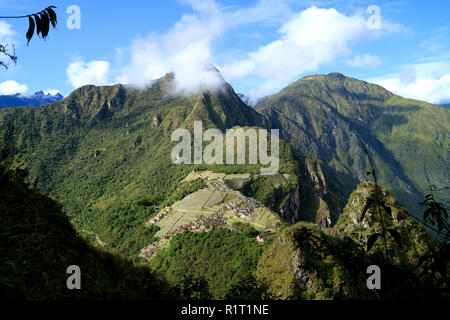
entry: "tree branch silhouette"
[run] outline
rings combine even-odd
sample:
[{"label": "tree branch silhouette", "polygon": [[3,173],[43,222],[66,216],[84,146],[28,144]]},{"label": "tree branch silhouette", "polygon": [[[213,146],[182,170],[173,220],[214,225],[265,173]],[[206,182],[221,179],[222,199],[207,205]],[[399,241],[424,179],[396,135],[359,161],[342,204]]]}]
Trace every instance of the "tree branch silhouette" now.
[{"label": "tree branch silhouette", "polygon": [[[15,19],[28,18],[29,24],[28,30],[26,34],[27,46],[35,33],[45,41],[48,35],[50,28],[50,24],[55,30],[57,23],[57,15],[53,9],[57,8],[55,6],[50,6],[39,12],[27,15],[19,16],[0,16],[0,19]],[[6,43],[4,44],[0,44],[0,54],[4,55],[15,64],[17,63],[17,57],[15,54],[15,49],[13,44],[11,44],[12,50],[9,48],[10,44]],[[0,65],[8,69],[8,64],[1,60],[0,61]]]}]

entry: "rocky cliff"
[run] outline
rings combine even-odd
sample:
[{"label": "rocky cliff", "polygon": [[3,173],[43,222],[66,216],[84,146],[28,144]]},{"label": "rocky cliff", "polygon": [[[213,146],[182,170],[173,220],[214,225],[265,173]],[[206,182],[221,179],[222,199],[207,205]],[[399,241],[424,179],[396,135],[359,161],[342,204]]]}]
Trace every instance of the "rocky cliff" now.
[{"label": "rocky cliff", "polygon": [[[430,297],[443,295],[439,284],[421,280],[419,275],[421,271],[418,260],[436,245],[424,229],[407,214],[405,208],[398,203],[389,192],[382,190],[384,201],[390,210],[380,212],[384,218],[385,227],[397,230],[401,237],[401,246],[388,233],[387,238],[389,261],[387,263],[383,241],[378,241],[370,251],[365,248],[370,235],[381,230],[378,212],[370,209],[367,217],[361,218],[365,205],[374,197],[374,185],[369,183],[360,184],[350,197],[343,213],[334,227],[321,230],[316,224],[303,222],[297,223],[285,229],[263,255],[259,262],[257,273],[258,278],[269,287],[270,292],[275,296],[284,299],[375,299],[391,297]],[[383,271],[383,288],[376,292],[366,287],[366,268],[374,264],[380,266]],[[411,292],[411,284],[419,291]]]}]

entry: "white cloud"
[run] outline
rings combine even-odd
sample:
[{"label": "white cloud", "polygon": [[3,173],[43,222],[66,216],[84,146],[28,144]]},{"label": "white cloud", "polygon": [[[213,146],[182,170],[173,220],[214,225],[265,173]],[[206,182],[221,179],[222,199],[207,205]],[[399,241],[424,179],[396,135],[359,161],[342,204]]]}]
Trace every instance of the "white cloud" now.
[{"label": "white cloud", "polygon": [[185,14],[169,31],[162,35],[150,35],[144,38],[136,39],[129,48],[119,50],[120,61],[126,53],[130,55],[130,63],[123,66],[117,78],[119,82],[132,84],[140,86],[144,85],[172,70],[175,74],[176,93],[185,93],[189,94],[197,91],[201,88],[217,88],[223,84],[223,80],[213,67],[219,63],[214,58],[213,46],[215,41],[226,32],[241,25],[264,21],[272,22],[283,17],[290,12],[286,1],[280,1],[276,3],[266,0],[260,0],[254,6],[242,9],[221,8],[214,0],[188,0],[184,2],[192,7],[194,14]]},{"label": "white cloud", "polygon": [[382,33],[409,33],[411,32],[410,28],[403,25],[399,23],[394,22],[384,19],[382,19],[381,25],[381,29]]},{"label": "white cloud", "polygon": [[221,85],[223,81],[218,73],[211,67],[213,58],[210,49],[209,39],[203,37],[199,34],[195,34],[197,30],[191,30],[186,33],[182,33],[174,32],[174,34],[166,35],[165,39],[137,39],[129,49],[131,60],[130,64],[124,67],[118,79],[122,83],[126,83],[141,86],[145,85],[168,72],[174,71],[176,76],[175,81],[176,91],[189,93],[197,90],[201,87],[217,87]]},{"label": "white cloud", "polygon": [[[340,13],[335,9],[321,9],[313,7],[295,14],[291,13],[289,0],[278,1],[260,0],[255,5],[245,8],[221,7],[213,0],[184,0],[194,11],[190,14],[184,14],[178,22],[164,34],[152,34],[134,40],[129,47],[118,49],[116,62],[120,67],[111,72],[117,82],[140,86],[144,86],[168,72],[175,72],[176,93],[192,93],[204,87],[217,88],[223,83],[223,79],[212,66],[218,66],[227,81],[240,80],[250,80],[258,82],[259,87],[249,94],[254,98],[276,91],[306,72],[316,70],[324,64],[331,63],[339,58],[348,56],[352,53],[351,48],[354,43],[362,38],[366,40],[370,38],[375,39],[385,32],[398,32],[402,26],[382,20],[382,30],[369,30],[364,11],[351,16]],[[227,63],[217,60],[217,57],[224,57],[227,52],[215,52],[216,41],[229,31],[238,27],[253,23],[281,25],[278,39],[267,44],[252,52],[244,53],[242,59]],[[356,66],[378,65],[380,61],[377,57],[367,54],[355,57],[350,63]],[[87,81],[71,81],[75,86]],[[86,77],[78,75],[76,79]],[[76,70],[82,69],[79,65]]]},{"label": "white cloud", "polygon": [[448,53],[450,48],[449,41],[450,43],[450,28],[446,27],[442,27],[430,30],[431,35],[423,41],[420,44],[421,49],[427,53],[430,54]]},{"label": "white cloud", "polygon": [[57,93],[61,93],[60,92],[58,89],[48,88],[50,89],[43,90],[44,94],[45,94],[48,95],[46,94],[56,95]]},{"label": "white cloud", "polygon": [[350,44],[369,32],[366,25],[366,21],[362,15],[347,16],[334,9],[321,9],[312,7],[295,15],[281,27],[279,39],[261,47],[256,51],[249,53],[246,59],[232,63],[223,67],[224,76],[228,80],[238,79],[256,75],[264,79],[264,83],[255,91],[249,94],[259,96],[272,92],[284,86],[304,72],[317,70],[320,65],[333,62],[338,57],[347,55],[351,53]]},{"label": "white cloud", "polygon": [[[175,88],[178,93],[190,93],[202,87],[219,87],[223,82],[221,77],[211,66],[215,64],[212,52],[212,41],[224,32],[227,28],[222,13],[214,1],[188,1],[197,14],[189,15],[183,15],[180,21],[175,24],[167,33],[159,36],[153,35],[135,40],[131,46],[124,51],[130,55],[131,62],[123,67],[118,78],[119,82],[141,86],[145,85],[171,71],[175,72]],[[121,50],[122,55],[124,50]]]},{"label": "white cloud", "polygon": [[70,84],[75,88],[85,85],[89,84],[98,85],[104,85],[109,84],[109,75],[110,71],[109,66],[109,62],[105,61],[97,60],[91,61],[86,63],[80,60],[70,63],[66,71]]},{"label": "white cloud", "polygon": [[378,84],[395,93],[401,96],[437,104],[450,102],[450,61],[437,62],[418,64],[405,66],[402,71],[395,74],[369,79],[367,81]]},{"label": "white cloud", "polygon": [[361,68],[362,67],[375,68],[381,64],[381,60],[376,56],[374,56],[369,54],[366,54],[362,55],[357,55],[351,60],[347,61],[347,64],[351,66],[352,67],[357,67]]},{"label": "white cloud", "polygon": [[13,30],[11,25],[3,21],[0,21],[0,41],[2,44],[7,43],[9,43],[13,41],[15,36],[16,36],[16,32]]},{"label": "white cloud", "polygon": [[246,8],[239,9],[229,14],[228,24],[229,23],[236,25],[240,25],[261,22],[268,24],[283,22],[287,16],[291,15],[291,10],[289,6],[290,1],[280,0],[276,1],[270,0],[259,0],[254,6]]},{"label": "white cloud", "polygon": [[10,95],[18,93],[22,94],[26,93],[28,89],[27,85],[21,84],[13,80],[8,80],[1,83],[0,84],[0,94],[3,95]]}]

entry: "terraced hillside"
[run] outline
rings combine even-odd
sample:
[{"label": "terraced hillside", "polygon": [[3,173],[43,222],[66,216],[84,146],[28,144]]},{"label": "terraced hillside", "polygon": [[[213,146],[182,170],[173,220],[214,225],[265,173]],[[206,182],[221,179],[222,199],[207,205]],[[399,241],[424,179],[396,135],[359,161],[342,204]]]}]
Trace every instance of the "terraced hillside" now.
[{"label": "terraced hillside", "polygon": [[[153,242],[157,228],[147,228],[145,224],[157,211],[204,187],[193,182],[182,184],[182,180],[193,170],[211,170],[228,174],[259,173],[262,164],[224,165],[175,165],[171,159],[171,150],[178,142],[171,142],[171,135],[176,129],[187,128],[192,134],[194,121],[202,121],[204,130],[213,127],[224,131],[228,128],[256,126],[266,128],[269,122],[260,114],[243,103],[228,84],[216,91],[205,91],[189,97],[167,95],[174,75],[168,74],[147,88],[140,90],[119,85],[102,87],[86,86],[75,90],[65,100],[37,108],[15,107],[0,110],[1,136],[8,132],[15,132],[10,145],[14,166],[26,167],[30,174],[29,180],[37,183],[41,192],[59,199],[75,228],[95,244],[104,243],[106,249],[114,249],[126,255],[137,256],[141,248]],[[281,142],[279,172],[293,174],[288,188],[279,195],[278,207],[285,205],[296,184],[296,165],[289,146]]]},{"label": "terraced hillside", "polygon": [[[208,187],[196,191],[162,210],[147,222],[148,227],[156,226],[158,230],[155,235],[156,241],[142,249],[140,253],[141,257],[149,259],[159,250],[167,245],[171,237],[176,234],[187,230],[197,232],[207,232],[216,227],[232,228],[234,224],[239,223],[248,224],[260,232],[261,236],[275,233],[280,227],[286,224],[279,215],[253,198],[247,197],[239,191],[243,184],[259,174],[227,174],[208,171],[193,171],[182,181],[191,182],[201,178]],[[274,179],[280,187],[279,180],[284,179],[283,185],[287,185],[289,176],[285,175],[287,179],[279,173],[279,179]],[[235,188],[228,187],[231,180],[232,184]]]},{"label": "terraced hillside", "polygon": [[[433,182],[442,187],[448,172],[448,111],[414,101],[406,101],[378,87],[338,75],[308,77],[267,99],[257,112],[243,103],[230,86],[214,91],[206,90],[190,97],[168,95],[173,75],[169,74],[145,89],[139,90],[120,85],[103,87],[87,86],[77,89],[63,101],[38,108],[10,108],[0,111],[1,134],[10,137],[0,150],[7,150],[6,172],[0,180],[10,183],[3,190],[8,228],[0,234],[2,243],[13,249],[0,271],[8,274],[9,260],[20,266],[12,279],[18,279],[19,295],[24,296],[23,286],[31,283],[38,297],[42,287],[41,280],[49,279],[45,271],[37,273],[40,278],[27,280],[23,274],[30,273],[29,255],[43,271],[58,258],[62,264],[70,258],[66,249],[75,250],[77,256],[86,258],[88,277],[101,276],[100,293],[95,285],[87,297],[121,297],[120,288],[129,288],[123,293],[130,297],[158,297],[152,285],[161,279],[185,298],[236,298],[259,299],[267,293],[277,298],[329,299],[377,298],[365,288],[364,267],[373,263],[382,265],[394,272],[387,275],[394,285],[384,293],[386,297],[441,297],[448,288],[444,272],[432,270],[417,263],[425,255],[438,253],[439,246],[407,213],[388,191],[382,191],[389,208],[379,214],[402,236],[403,248],[390,238],[385,249],[377,242],[369,254],[366,249],[369,235],[383,231],[370,209],[363,222],[358,220],[364,207],[373,199],[373,184],[363,184],[352,194],[346,207],[342,200],[359,181],[367,179],[368,161],[355,135],[363,139],[376,163],[381,184],[398,194],[400,202],[412,203],[421,196],[421,184]],[[192,134],[194,121],[202,120],[203,129],[218,128],[223,135],[228,128],[278,127],[291,145],[281,140],[279,174],[268,176],[260,175],[263,164],[174,164],[170,154],[176,143],[170,139],[175,129],[184,128]],[[24,211],[31,222],[24,232],[16,222],[24,204],[31,204]],[[64,242],[53,240],[61,236],[61,231],[68,233],[76,246],[60,247]],[[114,259],[122,254],[146,264],[145,269],[135,269],[129,260]],[[28,168],[30,188],[22,180],[14,182],[23,167]],[[34,245],[20,251],[22,237]],[[70,226],[55,201],[59,202],[75,228]],[[78,237],[77,232],[100,248],[93,248]],[[44,284],[46,294],[51,295],[54,284]],[[43,215],[45,203],[50,204],[50,216]],[[392,264],[382,256],[384,251],[392,255]],[[128,269],[124,282],[116,281]],[[36,223],[35,218],[49,220],[43,224]],[[51,228],[63,220],[63,228]],[[136,270],[144,277],[133,277]],[[164,296],[173,296],[170,288]],[[428,161],[418,161],[425,155]],[[42,242],[46,250],[39,250]]]}]

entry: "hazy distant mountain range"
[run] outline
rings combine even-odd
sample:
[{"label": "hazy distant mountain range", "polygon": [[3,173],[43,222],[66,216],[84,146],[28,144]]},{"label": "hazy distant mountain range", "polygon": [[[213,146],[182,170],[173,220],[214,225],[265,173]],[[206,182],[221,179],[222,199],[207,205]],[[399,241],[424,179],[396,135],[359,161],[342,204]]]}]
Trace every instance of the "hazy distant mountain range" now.
[{"label": "hazy distant mountain range", "polygon": [[23,95],[19,93],[12,95],[0,95],[0,108],[20,106],[35,107],[39,107],[45,104],[59,101],[64,98],[59,92],[54,95],[50,94],[51,93],[45,94],[42,90],[36,92],[32,95]]}]

